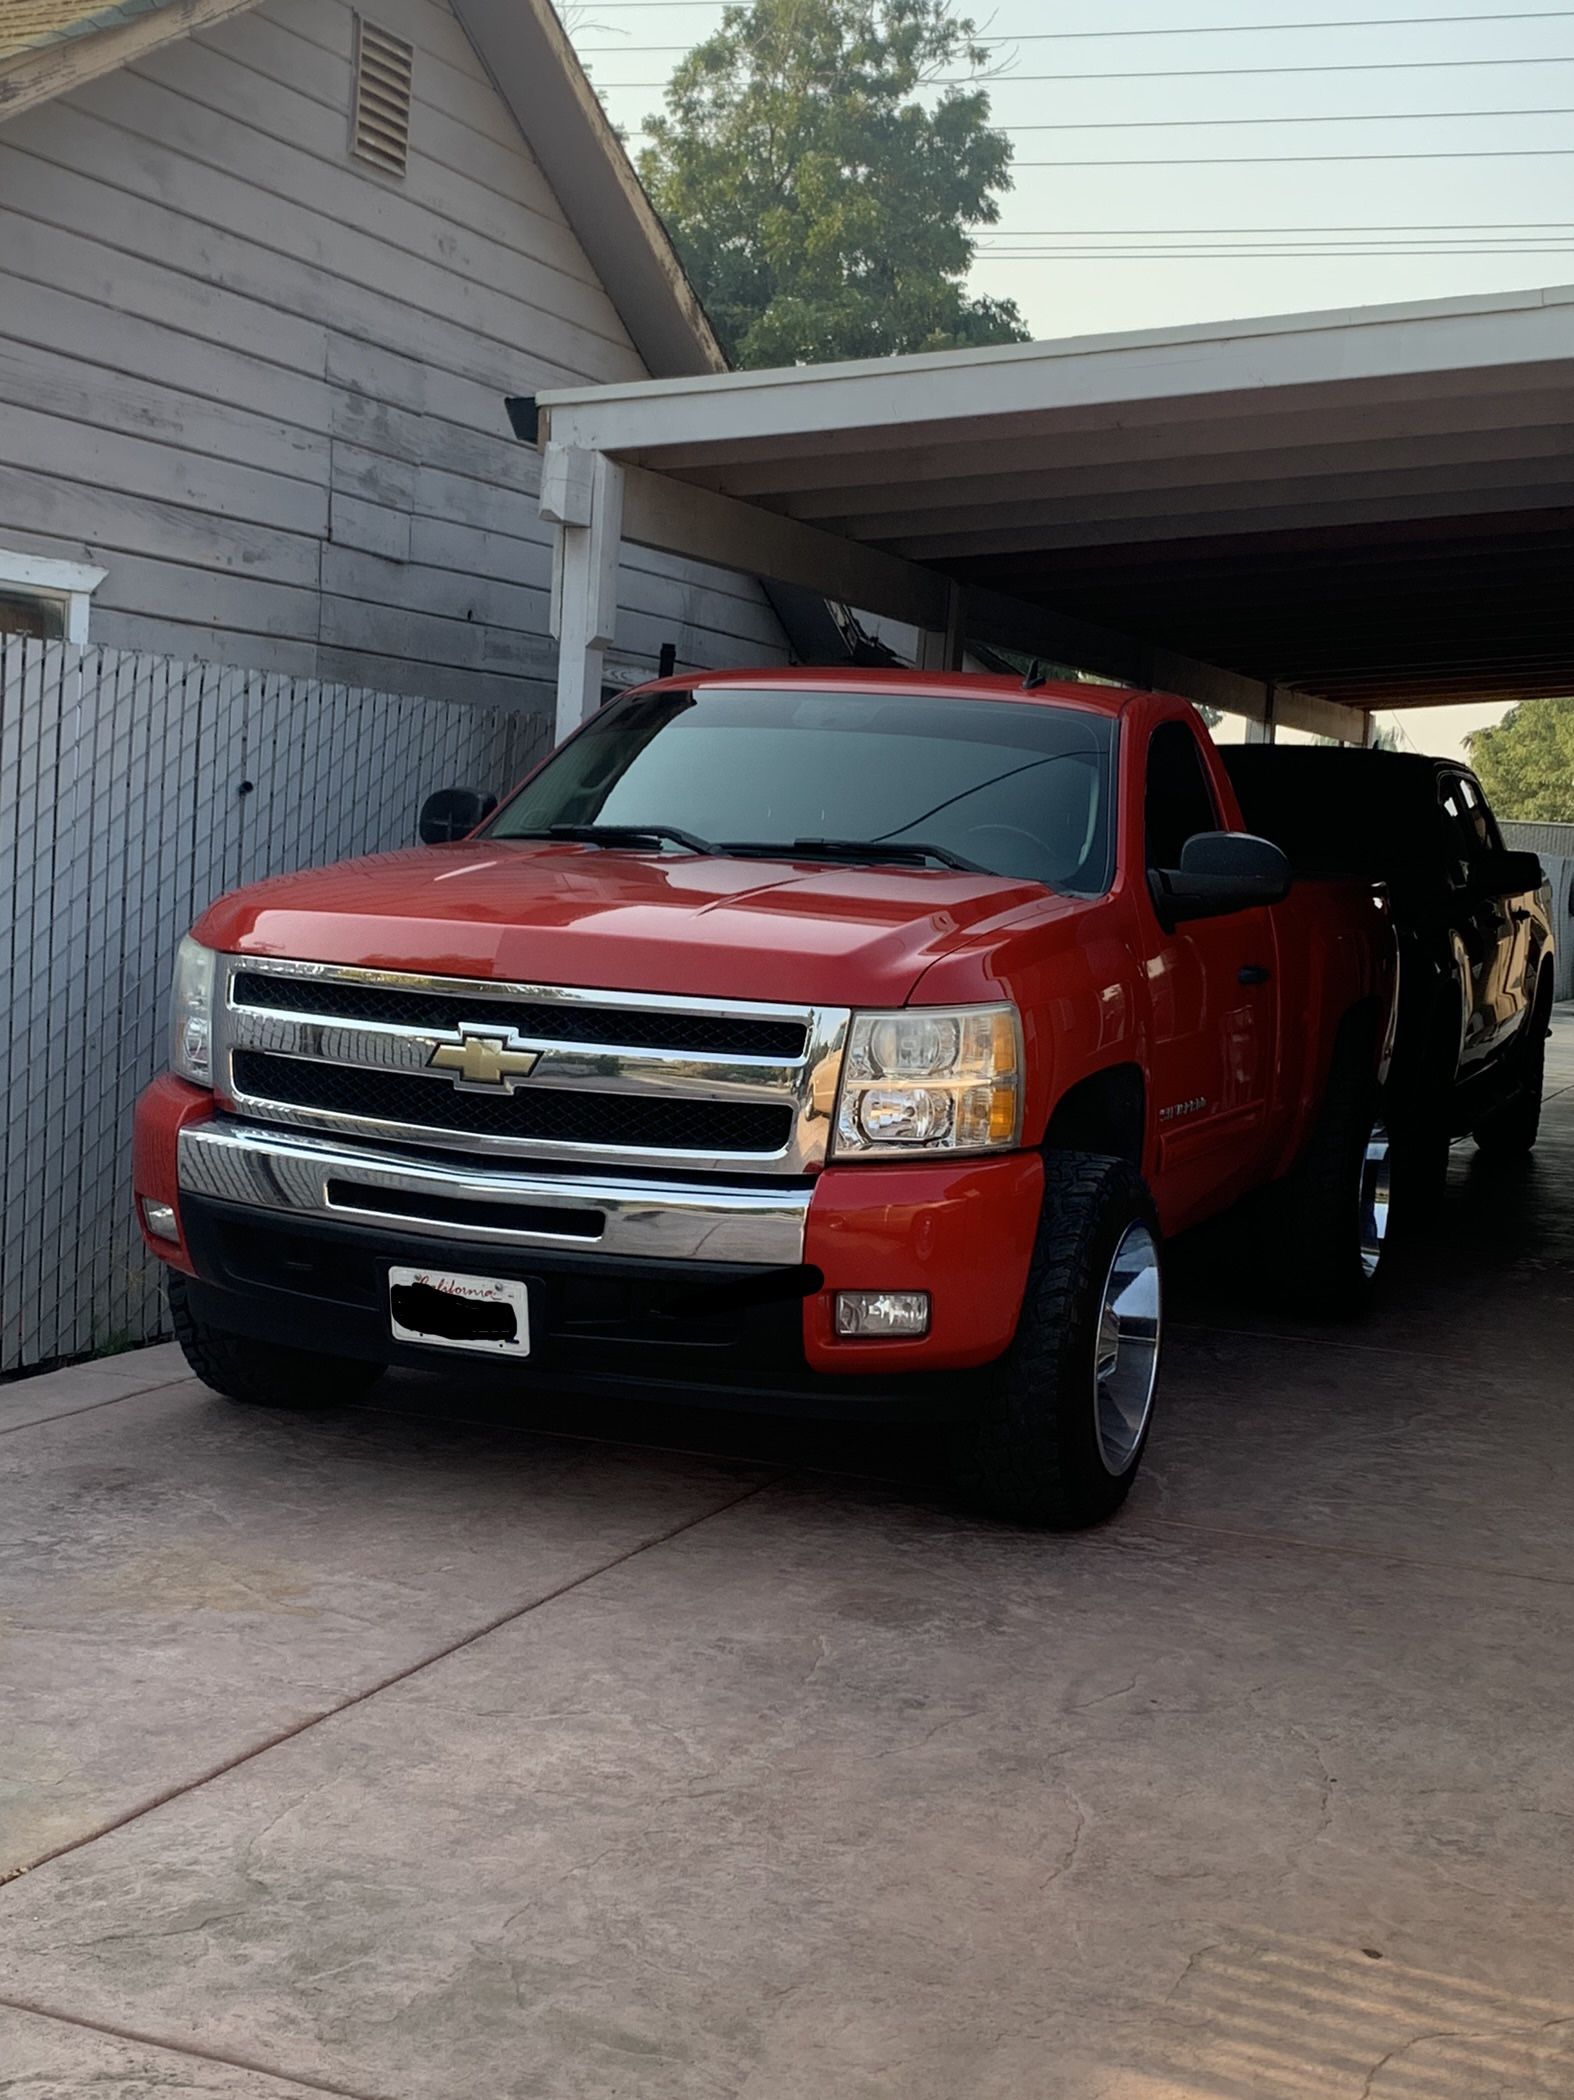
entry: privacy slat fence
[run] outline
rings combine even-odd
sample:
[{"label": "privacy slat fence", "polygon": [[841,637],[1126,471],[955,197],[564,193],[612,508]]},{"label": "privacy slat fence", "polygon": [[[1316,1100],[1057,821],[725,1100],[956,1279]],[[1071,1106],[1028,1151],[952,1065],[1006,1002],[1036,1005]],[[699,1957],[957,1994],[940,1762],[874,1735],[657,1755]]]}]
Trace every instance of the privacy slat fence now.
[{"label": "privacy slat fence", "polygon": [[547,735],[542,718],[226,667],[0,636],[0,1295],[0,1373],[156,1335],[164,1329],[159,1290],[131,1220],[129,1121],[136,1092],[163,1064],[167,981],[175,944],[203,907],[223,890],[268,874],[410,842],[423,793],[453,783],[500,789],[525,771]]}]

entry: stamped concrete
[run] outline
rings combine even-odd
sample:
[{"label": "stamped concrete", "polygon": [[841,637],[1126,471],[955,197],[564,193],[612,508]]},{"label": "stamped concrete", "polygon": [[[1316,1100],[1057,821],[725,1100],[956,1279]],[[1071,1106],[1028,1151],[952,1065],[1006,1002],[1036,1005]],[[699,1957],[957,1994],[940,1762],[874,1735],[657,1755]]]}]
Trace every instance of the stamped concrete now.
[{"label": "stamped concrete", "polygon": [[1574,1816],[1574,1496],[1574,1015],[1561,1018],[1545,1143],[1533,1168],[1493,1178],[1461,1147],[1438,1224],[1388,1309],[1354,1335],[1243,1312],[1207,1273],[1189,1277],[1147,1473],[1123,1518],[1095,1535],[1058,1542],[964,1520],[942,1504],[922,1448],[774,1425],[533,1405],[527,1429],[462,1390],[404,1381],[364,1411],[305,1422],[226,1409],[186,1383],[38,1421],[0,1440],[15,1496],[0,1592],[13,1620],[0,1661],[34,1760],[6,1758],[22,1846],[67,1847],[0,1891],[0,1990],[27,2100],[58,2091],[341,2092],[373,2100],[689,2100],[1574,2100],[1574,1928],[1567,1897]]}]

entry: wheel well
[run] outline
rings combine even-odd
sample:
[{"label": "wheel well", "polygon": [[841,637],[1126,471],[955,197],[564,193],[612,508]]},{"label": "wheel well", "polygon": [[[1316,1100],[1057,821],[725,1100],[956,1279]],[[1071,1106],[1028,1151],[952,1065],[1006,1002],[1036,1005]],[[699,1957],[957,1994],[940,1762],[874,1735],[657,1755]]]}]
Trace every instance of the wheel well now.
[{"label": "wheel well", "polygon": [[1121,1158],[1141,1171],[1146,1123],[1145,1082],[1139,1066],[1121,1065],[1099,1072],[1073,1086],[1056,1105],[1045,1134],[1044,1149],[1082,1151]]}]

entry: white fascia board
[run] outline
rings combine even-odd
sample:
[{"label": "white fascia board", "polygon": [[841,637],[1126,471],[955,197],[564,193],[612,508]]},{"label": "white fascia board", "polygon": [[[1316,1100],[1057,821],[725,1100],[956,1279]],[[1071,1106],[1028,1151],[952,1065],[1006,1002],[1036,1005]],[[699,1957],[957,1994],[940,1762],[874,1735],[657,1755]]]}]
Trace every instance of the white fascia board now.
[{"label": "white fascia board", "polygon": [[655,464],[666,446],[738,442],[928,424],[973,424],[982,435],[997,419],[1105,404],[1232,394],[1250,403],[1276,389],[1335,384],[1354,393],[1361,383],[1480,369],[1502,387],[1516,367],[1565,365],[1574,375],[1574,288],[1539,291],[1022,345],[682,380],[555,390],[540,397],[554,440],[617,453],[645,452]]}]

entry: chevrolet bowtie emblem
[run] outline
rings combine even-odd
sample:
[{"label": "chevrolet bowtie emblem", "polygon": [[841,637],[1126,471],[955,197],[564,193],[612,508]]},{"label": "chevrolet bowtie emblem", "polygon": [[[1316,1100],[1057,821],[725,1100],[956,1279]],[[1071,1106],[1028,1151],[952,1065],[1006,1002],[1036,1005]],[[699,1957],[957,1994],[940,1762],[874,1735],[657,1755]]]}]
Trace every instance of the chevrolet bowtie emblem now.
[{"label": "chevrolet bowtie emblem", "polygon": [[513,1092],[516,1082],[528,1078],[538,1065],[541,1053],[524,1046],[511,1029],[461,1028],[457,1040],[435,1044],[427,1061],[429,1068],[452,1074],[455,1086],[464,1089]]}]

